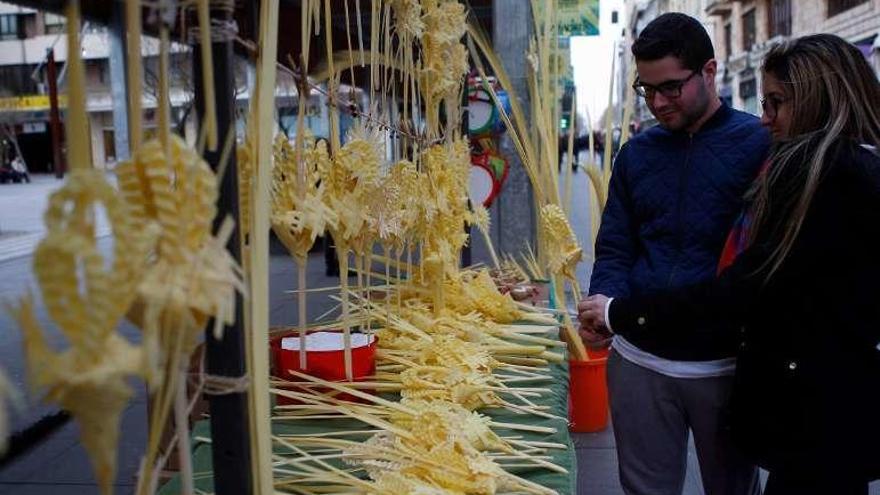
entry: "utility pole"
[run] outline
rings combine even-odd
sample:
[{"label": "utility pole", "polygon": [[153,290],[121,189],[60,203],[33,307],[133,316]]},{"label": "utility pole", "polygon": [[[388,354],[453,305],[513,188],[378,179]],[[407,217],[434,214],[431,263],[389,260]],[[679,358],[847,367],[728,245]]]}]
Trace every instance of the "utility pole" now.
[{"label": "utility pole", "polygon": [[[493,230],[492,237],[498,252],[515,252],[522,249],[527,241],[536,250],[536,213],[534,207],[533,190],[528,176],[509,135],[505,133],[499,140],[499,149],[510,161],[510,172],[491,210]],[[493,45],[510,78],[515,94],[520,97],[520,104],[526,114],[526,121],[529,121],[529,97],[527,81],[527,61],[523,54],[528,53],[533,24],[530,2],[519,0],[493,0],[493,30],[492,37]]]},{"label": "utility pole", "polygon": [[47,50],[47,74],[50,104],[50,128],[52,144],[53,160],[53,166],[56,178],[63,178],[66,167],[63,154],[61,149],[62,143],[61,125],[58,98],[57,85],[57,73],[53,47]]}]

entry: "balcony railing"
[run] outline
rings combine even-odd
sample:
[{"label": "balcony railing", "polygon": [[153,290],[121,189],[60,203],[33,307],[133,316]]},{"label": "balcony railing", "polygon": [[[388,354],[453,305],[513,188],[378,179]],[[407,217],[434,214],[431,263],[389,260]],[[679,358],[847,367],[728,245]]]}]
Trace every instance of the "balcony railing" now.
[{"label": "balcony railing", "polygon": [[732,8],[732,1],[726,0],[706,0],[705,5],[705,11],[707,15],[717,15],[722,16],[731,14]]}]

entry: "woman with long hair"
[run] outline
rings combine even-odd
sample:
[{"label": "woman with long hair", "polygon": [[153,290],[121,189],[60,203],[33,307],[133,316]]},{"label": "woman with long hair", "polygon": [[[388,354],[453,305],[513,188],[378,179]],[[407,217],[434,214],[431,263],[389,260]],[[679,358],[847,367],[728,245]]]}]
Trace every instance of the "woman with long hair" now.
[{"label": "woman with long hair", "polygon": [[788,41],[771,49],[763,65],[763,122],[773,134],[774,146],[766,166],[747,195],[749,206],[727,241],[718,278],[683,290],[621,299],[596,295],[581,303],[579,318],[587,329],[605,328],[626,338],[665,339],[674,332],[692,335],[713,327],[706,322],[725,321],[741,340],[731,407],[731,426],[746,455],[770,472],[765,495],[867,495],[869,481],[880,477],[880,222],[880,83],[858,49],[835,35],[819,34]]}]

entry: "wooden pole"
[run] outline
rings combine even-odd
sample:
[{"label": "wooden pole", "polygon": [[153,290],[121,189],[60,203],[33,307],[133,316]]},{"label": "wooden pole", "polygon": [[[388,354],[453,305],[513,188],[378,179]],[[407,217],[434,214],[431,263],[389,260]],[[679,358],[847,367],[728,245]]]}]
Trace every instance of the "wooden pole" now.
[{"label": "wooden pole", "polygon": [[[248,415],[248,396],[244,391],[225,394],[208,396],[210,406],[214,480],[215,494],[220,495],[248,495],[252,493],[252,476],[250,454],[250,433]],[[225,327],[222,338],[217,340],[212,333],[213,321],[208,323],[206,334],[206,370],[208,374],[236,378],[244,376],[246,369],[245,355],[243,298],[236,293],[235,324]],[[214,39],[211,45],[215,86],[213,106],[216,110],[217,133],[225,137],[234,125],[233,39]],[[236,153],[229,153],[222,180],[219,185],[218,211],[214,224],[215,232],[226,217],[239,218]],[[196,111],[200,125],[204,125],[206,104],[202,68],[202,51],[196,46],[193,55]],[[236,226],[226,248],[237,261],[241,263],[240,229]],[[216,172],[221,168],[221,149],[204,152],[204,158]],[[220,22],[231,22],[232,12],[214,9],[210,16]]]}]

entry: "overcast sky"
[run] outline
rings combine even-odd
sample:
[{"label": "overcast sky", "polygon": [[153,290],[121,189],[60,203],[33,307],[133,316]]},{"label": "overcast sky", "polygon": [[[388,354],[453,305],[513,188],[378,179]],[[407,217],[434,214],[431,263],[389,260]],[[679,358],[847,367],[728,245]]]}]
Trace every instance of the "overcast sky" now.
[{"label": "overcast sky", "polygon": [[[587,109],[589,109],[590,120],[595,123],[608,104],[608,95],[612,61],[616,43],[622,42],[622,29],[626,24],[623,0],[600,0],[600,36],[571,38],[571,61],[574,71],[574,77],[577,88],[578,110],[582,116],[586,116]],[[618,12],[618,24],[611,24],[613,10]]]}]

